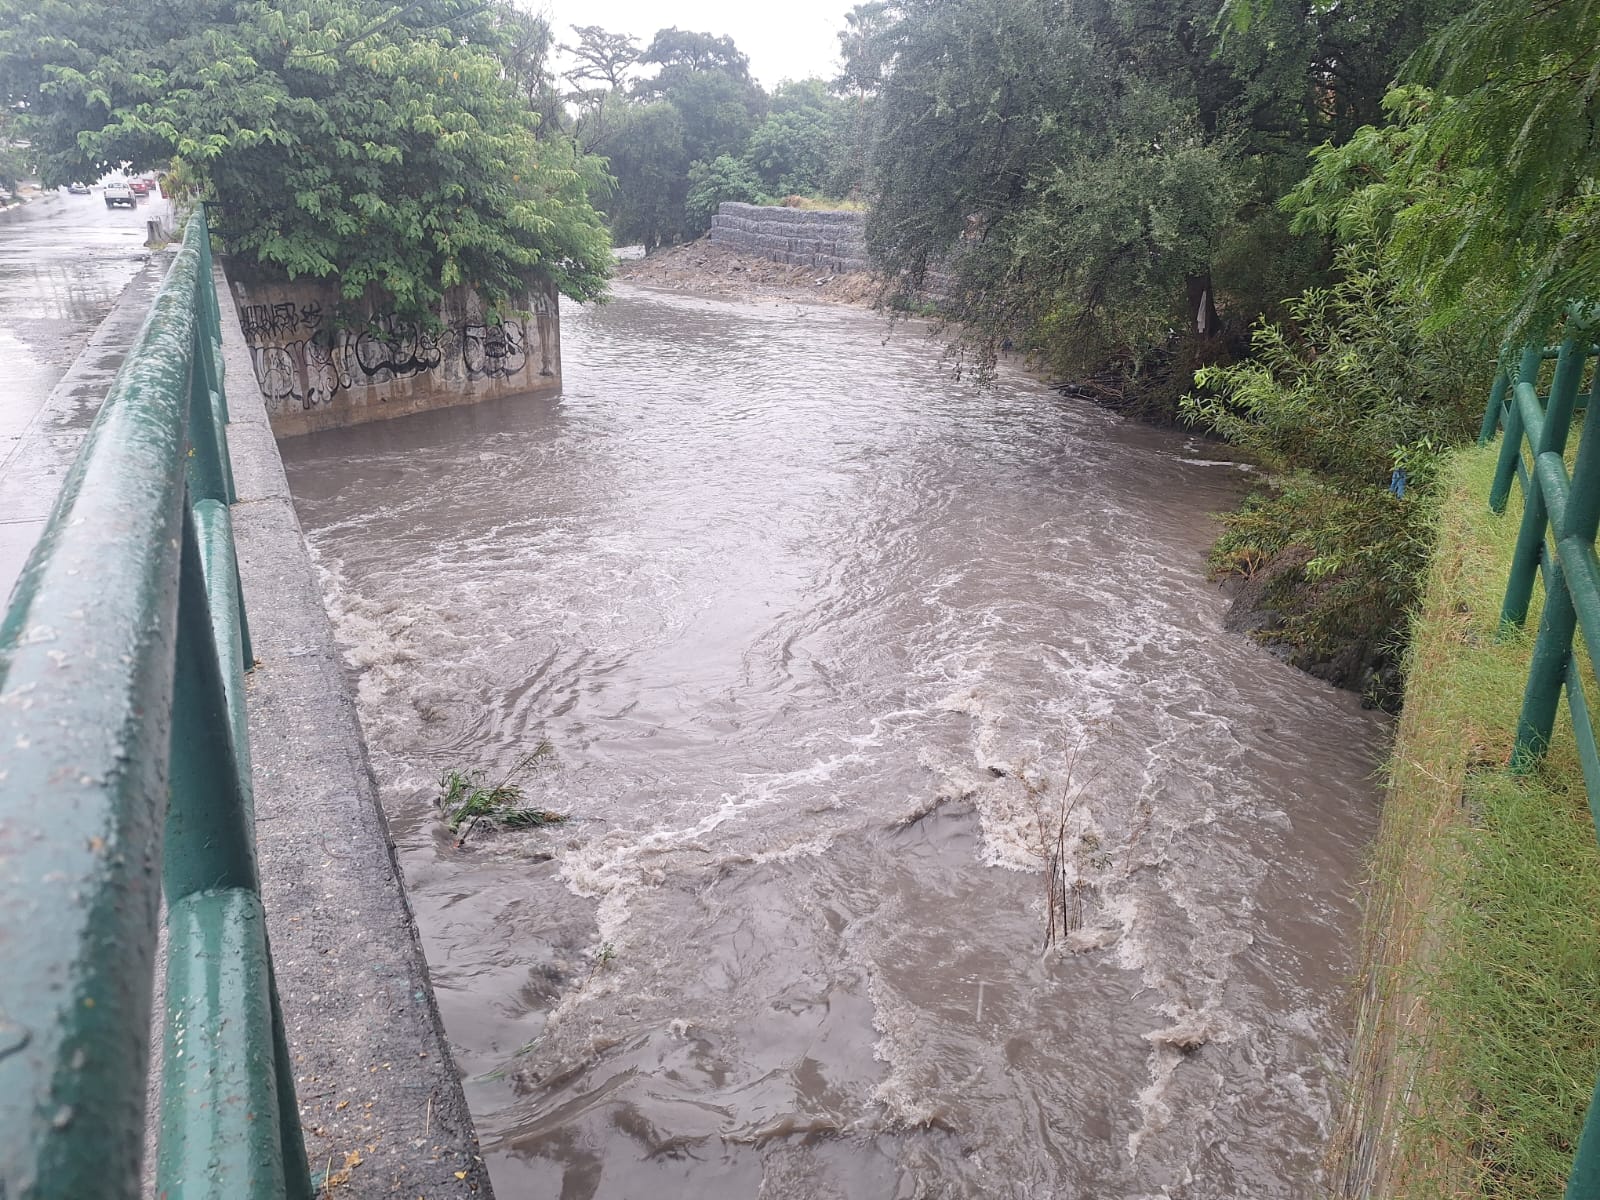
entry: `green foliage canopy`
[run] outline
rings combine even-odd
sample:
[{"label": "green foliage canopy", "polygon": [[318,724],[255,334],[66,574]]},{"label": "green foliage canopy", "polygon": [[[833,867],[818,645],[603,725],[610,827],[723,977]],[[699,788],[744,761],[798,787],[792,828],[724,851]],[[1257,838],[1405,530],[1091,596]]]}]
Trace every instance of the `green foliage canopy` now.
[{"label": "green foliage canopy", "polygon": [[618,187],[610,213],[613,235],[620,242],[641,242],[648,250],[702,233],[710,217],[697,208],[692,216],[687,206],[691,170],[723,157],[742,158],[749,135],[765,114],[768,97],[749,76],[747,61],[730,38],[673,29],[659,30],[638,61],[657,65],[657,74],[635,81],[630,88],[634,102],[628,105],[616,92],[586,120],[589,131],[605,124],[603,147]]},{"label": "green foliage canopy", "polygon": [[348,302],[379,288],[397,311],[421,316],[452,283],[472,284],[494,302],[518,296],[536,278],[548,279],[569,296],[586,300],[602,293],[609,266],[608,240],[589,197],[605,183],[602,167],[562,136],[541,137],[529,95],[543,87],[534,63],[549,39],[489,8],[456,0],[424,0],[402,8],[371,0],[287,0],[281,3],[215,0],[0,0],[0,88],[9,104],[24,103],[24,127],[38,148],[45,183],[95,177],[123,163],[147,170],[180,159],[222,209],[227,245],[236,263],[276,277],[337,278]]},{"label": "green foliage canopy", "polygon": [[707,163],[695,163],[689,170],[685,212],[688,220],[698,226],[707,227],[720,204],[725,201],[758,203],[765,199],[760,181],[743,161],[728,155],[722,155]]},{"label": "green foliage canopy", "polygon": [[1216,304],[1241,327],[1317,276],[1316,246],[1300,246],[1273,203],[1303,172],[1305,152],[1330,136],[1344,136],[1375,115],[1389,80],[1426,31],[1464,0],[1354,0],[1336,6],[1288,2],[1270,7],[1246,32],[1219,39],[1210,0],[877,0],[856,8],[841,39],[846,61],[842,82],[872,98],[869,245],[880,265],[914,293],[933,275],[981,368],[1007,339],[1045,350],[1062,371],[1116,358],[1137,363],[1146,350],[1176,337],[1214,337],[1223,327],[1207,309]]},{"label": "green foliage canopy", "polygon": [[768,191],[776,195],[794,194],[843,193],[853,184],[845,152],[850,130],[844,102],[829,93],[821,80],[809,79],[781,84],[773,93],[769,115],[750,135],[744,156]]}]

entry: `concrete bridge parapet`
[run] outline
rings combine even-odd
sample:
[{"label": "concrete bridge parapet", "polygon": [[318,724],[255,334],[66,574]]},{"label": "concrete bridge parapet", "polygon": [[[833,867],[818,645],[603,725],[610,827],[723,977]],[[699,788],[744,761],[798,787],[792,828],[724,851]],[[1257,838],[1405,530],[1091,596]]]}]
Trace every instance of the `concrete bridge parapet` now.
[{"label": "concrete bridge parapet", "polygon": [[342,661],[297,517],[267,411],[257,395],[251,353],[221,270],[216,275],[231,422],[228,433],[239,499],[233,507],[235,537],[257,664],[246,680],[262,892],[309,1162],[335,1182],[326,1193],[342,1197],[487,1197],[491,1192],[460,1083],[438,1015],[424,958],[366,756],[365,743]]}]

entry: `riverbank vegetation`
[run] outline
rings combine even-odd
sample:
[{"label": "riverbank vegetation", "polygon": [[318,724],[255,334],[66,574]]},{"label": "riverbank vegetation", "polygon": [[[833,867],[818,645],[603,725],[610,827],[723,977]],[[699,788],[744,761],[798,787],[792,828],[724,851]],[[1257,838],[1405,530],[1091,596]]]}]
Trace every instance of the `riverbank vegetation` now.
[{"label": "riverbank vegetation", "polygon": [[660,246],[686,242],[704,233],[722,201],[765,202],[784,197],[844,196],[855,188],[859,175],[848,103],[819,78],[781,82],[768,94],[749,74],[748,61],[730,38],[669,28],[658,30],[646,46],[634,37],[593,27],[576,27],[577,43],[567,48],[580,64],[570,72],[574,135],[587,152],[604,155],[617,184],[608,215],[617,242],[642,244],[648,252]]},{"label": "riverbank vegetation", "polygon": [[497,782],[491,784],[484,769],[447,769],[440,775],[437,802],[442,817],[451,833],[456,835],[455,845],[459,850],[479,824],[511,829],[523,829],[566,823],[566,815],[526,804],[523,780],[529,773],[548,769],[554,762],[554,748],[548,740],[541,740],[535,748],[516,762]]},{"label": "riverbank vegetation", "polygon": [[1446,458],[1441,472],[1436,547],[1408,661],[1409,692],[1390,765],[1389,793],[1372,870],[1358,1045],[1343,1121],[1334,1145],[1335,1194],[1421,1200],[1450,1195],[1529,1200],[1560,1196],[1600,1063],[1592,1000],[1600,986],[1600,944],[1589,934],[1600,900],[1600,856],[1568,717],[1563,709],[1550,752],[1536,773],[1518,778],[1506,772],[1539,612],[1522,636],[1502,636],[1498,615],[1521,512],[1517,489],[1505,516],[1490,515],[1486,501],[1494,469],[1495,451],[1472,449]]}]

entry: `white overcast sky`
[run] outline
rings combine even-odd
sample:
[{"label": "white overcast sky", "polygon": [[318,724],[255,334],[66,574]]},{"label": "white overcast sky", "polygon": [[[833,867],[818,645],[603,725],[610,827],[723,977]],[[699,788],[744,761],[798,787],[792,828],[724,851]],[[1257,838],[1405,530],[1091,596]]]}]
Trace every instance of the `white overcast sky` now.
[{"label": "white overcast sky", "polygon": [[523,7],[542,12],[552,23],[558,43],[574,41],[572,25],[598,25],[608,31],[633,34],[644,47],[658,29],[669,27],[730,37],[749,59],[752,74],[768,91],[781,80],[819,76],[831,79],[837,72],[838,48],[837,33],[845,27],[844,15],[859,0],[669,0],[653,3],[648,0],[521,0]]}]

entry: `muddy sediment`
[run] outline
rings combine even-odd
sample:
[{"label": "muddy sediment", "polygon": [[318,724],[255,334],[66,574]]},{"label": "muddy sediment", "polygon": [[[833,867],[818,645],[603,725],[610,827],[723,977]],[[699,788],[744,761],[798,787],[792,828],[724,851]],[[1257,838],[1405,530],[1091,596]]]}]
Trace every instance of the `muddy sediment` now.
[{"label": "muddy sediment", "polygon": [[875,276],[865,273],[836,273],[816,268],[774,262],[755,254],[736,251],[704,237],[683,245],[661,248],[646,256],[621,260],[617,265],[616,278],[634,284],[751,303],[804,302],[872,307],[881,288]]}]

